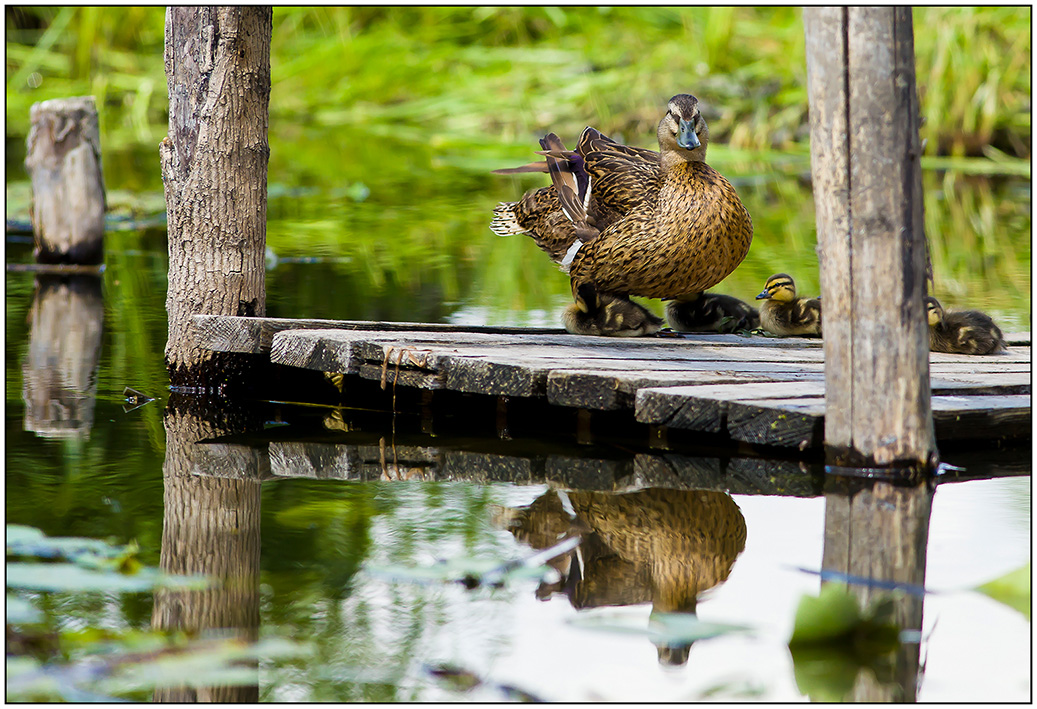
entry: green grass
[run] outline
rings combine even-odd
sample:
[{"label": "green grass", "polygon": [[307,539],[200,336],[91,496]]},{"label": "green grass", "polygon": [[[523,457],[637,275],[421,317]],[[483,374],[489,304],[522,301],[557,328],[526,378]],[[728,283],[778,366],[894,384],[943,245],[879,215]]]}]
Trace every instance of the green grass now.
[{"label": "green grass", "polygon": [[[352,7],[327,8],[275,8],[272,48],[272,112],[274,129],[292,123],[377,125],[418,140],[500,145],[518,145],[549,126],[561,134],[573,134],[589,122],[630,139],[652,134],[661,102],[678,91],[693,91],[705,104],[713,138],[736,149],[789,149],[806,144],[805,55],[801,11],[790,7],[592,8]],[[165,134],[166,92],[162,61],[164,9],[155,7],[44,8],[7,13],[8,136],[26,134],[29,104],[47,98],[90,93],[99,98],[106,147],[155,143]],[[915,10],[917,70],[928,155],[1029,157],[1030,9],[1026,7],[974,8],[919,8]],[[41,27],[22,30],[32,19]]]}]

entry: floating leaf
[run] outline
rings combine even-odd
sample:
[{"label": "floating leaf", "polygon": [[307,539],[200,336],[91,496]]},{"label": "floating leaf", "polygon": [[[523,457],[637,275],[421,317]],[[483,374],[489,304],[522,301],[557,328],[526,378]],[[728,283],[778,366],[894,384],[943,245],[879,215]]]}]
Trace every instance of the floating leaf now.
[{"label": "floating leaf", "polygon": [[750,631],[749,627],[739,625],[718,623],[700,620],[696,615],[688,613],[653,612],[647,623],[638,617],[627,614],[604,612],[596,612],[577,615],[568,621],[574,626],[594,630],[645,636],[654,643],[670,645],[689,644],[697,640],[715,637],[731,633]]},{"label": "floating leaf", "polygon": [[116,571],[88,569],[72,563],[48,563],[8,562],[7,567],[7,587],[40,591],[63,592],[135,592],[148,591],[157,587],[170,588],[198,589],[208,587],[209,581],[203,577],[174,576],[162,573],[154,569],[143,569],[132,575],[120,573]]},{"label": "floating leaf", "polygon": [[791,649],[794,667],[794,675],[799,691],[815,702],[844,702],[853,689],[858,675],[862,668],[862,664],[852,653],[840,648],[797,646]]},{"label": "floating leaf", "polygon": [[976,590],[1019,611],[1029,620],[1031,616],[1031,563],[1029,562],[1023,566],[996,579],[980,586]]},{"label": "floating leaf", "polygon": [[13,544],[27,543],[36,541],[44,538],[45,536],[41,530],[29,526],[13,524],[8,524],[6,527],[6,545],[9,550]]},{"label": "floating leaf", "polygon": [[8,556],[53,559],[62,558],[88,565],[99,566],[107,559],[116,559],[137,553],[137,545],[115,546],[101,540],[77,537],[46,537],[41,533],[37,536],[28,531],[39,532],[31,528],[24,528],[12,538],[9,525],[6,548]]},{"label": "floating leaf", "polygon": [[814,701],[844,701],[851,690],[861,669],[870,668],[879,680],[890,675],[895,650],[899,644],[899,629],[894,621],[895,604],[889,596],[879,597],[866,612],[862,612],[856,596],[843,585],[825,584],[817,597],[805,595],[800,601],[789,646],[793,658],[797,686]]},{"label": "floating leaf", "polygon": [[441,664],[440,665],[426,666],[426,671],[434,677],[442,681],[452,689],[459,692],[467,692],[482,684],[481,679],[471,671],[451,665]]},{"label": "floating leaf", "polygon": [[8,594],[6,598],[6,624],[20,624],[35,623],[40,621],[42,617],[41,612],[27,600],[20,597]]},{"label": "floating leaf", "polygon": [[857,599],[843,585],[827,584],[822,589],[818,597],[803,595],[797,608],[793,633],[789,644],[801,644],[821,642],[830,642],[848,637],[863,622]]},{"label": "floating leaf", "polygon": [[35,659],[24,656],[9,656],[6,660],[6,699],[10,702],[59,701],[63,699],[58,681],[42,672],[40,663]]}]

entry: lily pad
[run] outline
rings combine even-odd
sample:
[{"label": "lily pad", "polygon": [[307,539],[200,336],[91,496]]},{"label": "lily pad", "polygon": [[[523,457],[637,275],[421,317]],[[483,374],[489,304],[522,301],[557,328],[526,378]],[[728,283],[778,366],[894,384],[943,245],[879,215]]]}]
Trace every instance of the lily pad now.
[{"label": "lily pad", "polygon": [[740,625],[720,623],[700,620],[696,615],[688,613],[653,612],[647,623],[637,617],[626,614],[602,612],[581,614],[569,620],[570,624],[587,629],[644,636],[653,642],[670,645],[689,644],[697,640],[721,636],[726,634],[751,631],[749,627]]},{"label": "lily pad", "polygon": [[13,524],[8,524],[6,527],[6,545],[9,549],[12,544],[25,543],[36,541],[44,538],[45,536],[41,530],[29,526]]},{"label": "lily pad", "polygon": [[111,570],[88,569],[76,564],[62,563],[7,562],[6,567],[8,588],[56,592],[139,592],[152,590],[156,587],[198,589],[207,587],[209,582],[203,577],[172,576],[153,569],[141,569],[138,573],[126,574]]},{"label": "lily pad", "polygon": [[1031,562],[996,579],[980,586],[976,590],[996,600],[1017,610],[1030,620],[1031,616]]},{"label": "lily pad", "polygon": [[41,612],[27,600],[20,597],[8,594],[6,598],[6,624],[26,624],[39,622],[42,618]]},{"label": "lily pad", "polygon": [[845,638],[851,634],[862,622],[862,615],[856,598],[841,585],[829,584],[822,587],[818,597],[803,595],[798,606],[790,644],[801,644],[821,642],[828,642]]},{"label": "lily pad", "polygon": [[470,589],[485,585],[499,586],[510,580],[529,579],[541,579],[555,571],[548,566],[522,566],[504,569],[505,564],[494,560],[464,559],[453,559],[439,562],[431,566],[421,567],[413,567],[398,565],[372,566],[367,567],[367,571],[373,575],[394,581],[424,583],[461,583]]}]

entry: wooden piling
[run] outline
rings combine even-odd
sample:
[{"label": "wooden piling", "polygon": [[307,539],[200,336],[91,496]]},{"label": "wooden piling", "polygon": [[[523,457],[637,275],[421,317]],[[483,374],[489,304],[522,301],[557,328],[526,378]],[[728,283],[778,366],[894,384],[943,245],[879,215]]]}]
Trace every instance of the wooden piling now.
[{"label": "wooden piling", "polygon": [[103,261],[104,218],[106,201],[102,172],[98,118],[94,97],[85,96],[50,100],[34,104],[30,110],[31,125],[27,139],[26,168],[30,176],[32,188],[31,214],[36,260],[42,263],[98,264]]},{"label": "wooden piling", "polygon": [[811,157],[825,322],[825,377],[826,399],[825,446],[831,461],[841,464],[932,466],[937,459],[930,400],[928,335],[923,304],[926,252],[923,229],[918,108],[915,78],[911,8],[899,7],[812,7],[804,10],[811,134]]},{"label": "wooden piling", "polygon": [[44,438],[73,438],[84,439],[89,436],[93,424],[104,315],[101,281],[97,276],[77,275],[66,277],[42,275],[36,278],[36,288],[30,313],[29,340],[26,356],[23,362],[23,399],[25,403],[24,429]]},{"label": "wooden piling", "polygon": [[245,380],[249,367],[240,357],[218,357],[198,347],[189,320],[198,313],[262,316],[265,310],[265,246],[270,68],[271,8],[248,7],[172,7],[167,10],[165,33],[165,64],[169,95],[169,135],[161,142],[160,151],[168,216],[169,284],[167,296],[168,334],[165,355],[172,385],[183,391],[206,391]]}]

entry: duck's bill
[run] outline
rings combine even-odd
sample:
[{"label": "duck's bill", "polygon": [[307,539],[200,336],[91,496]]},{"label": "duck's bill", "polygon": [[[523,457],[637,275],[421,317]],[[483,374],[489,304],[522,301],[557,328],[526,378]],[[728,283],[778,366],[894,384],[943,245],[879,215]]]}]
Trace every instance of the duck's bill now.
[{"label": "duck's bill", "polygon": [[700,142],[691,123],[691,122],[681,119],[679,122],[679,131],[677,141],[680,146],[685,149],[692,150],[700,146]]}]

